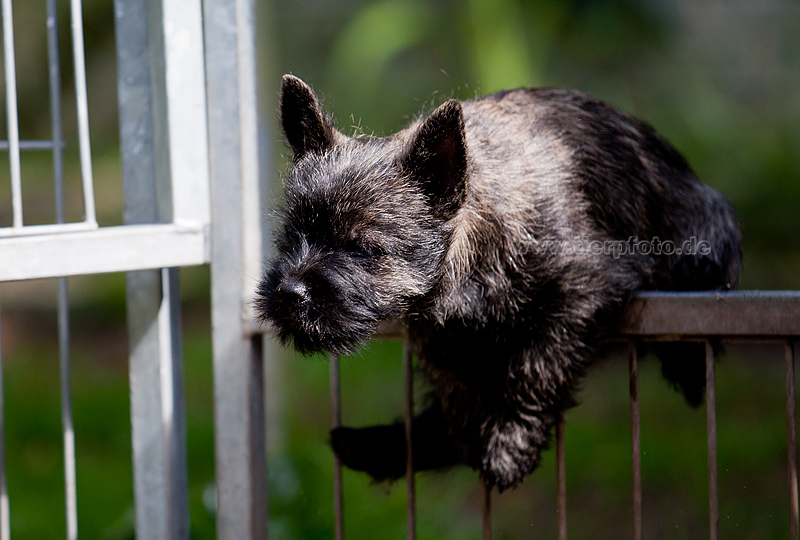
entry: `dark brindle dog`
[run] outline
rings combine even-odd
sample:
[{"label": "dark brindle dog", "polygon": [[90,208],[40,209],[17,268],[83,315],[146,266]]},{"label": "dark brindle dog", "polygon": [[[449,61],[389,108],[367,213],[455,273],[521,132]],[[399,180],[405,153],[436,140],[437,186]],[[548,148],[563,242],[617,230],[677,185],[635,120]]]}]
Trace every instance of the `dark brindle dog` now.
[{"label": "dark brindle dog", "polygon": [[[502,490],[517,485],[536,468],[560,412],[572,404],[572,393],[634,291],[645,289],[678,290],[728,289],[736,285],[740,270],[739,232],[732,207],[720,194],[699,182],[681,155],[649,126],[580,92],[546,89],[523,89],[501,92],[473,101],[451,100],[391,137],[345,136],[336,129],[305,82],[287,74],[281,88],[281,120],[294,159],[285,181],[285,203],[277,239],[278,257],[261,284],[256,304],[265,321],[273,323],[282,342],[292,342],[299,351],[351,352],[371,336],[382,321],[401,319],[409,340],[435,390],[434,402],[414,419],[414,462],[419,471],[463,462],[480,471],[487,483]],[[400,424],[359,429],[339,428],[332,433],[332,446],[345,464],[379,479],[399,478],[405,471],[404,432]],[[703,371],[683,362],[663,368],[693,403],[702,401]]]}]

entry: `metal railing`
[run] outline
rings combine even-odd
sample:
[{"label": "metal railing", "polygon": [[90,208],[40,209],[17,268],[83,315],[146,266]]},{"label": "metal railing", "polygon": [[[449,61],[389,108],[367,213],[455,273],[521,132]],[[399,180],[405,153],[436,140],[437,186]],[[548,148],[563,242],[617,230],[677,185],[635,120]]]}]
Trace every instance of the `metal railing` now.
[{"label": "metal railing", "polygon": [[[743,341],[784,344],[786,380],[786,404],[790,539],[799,539],[797,452],[795,410],[794,343],[800,332],[800,292],[737,291],[722,293],[639,293],[629,305],[612,340],[628,342],[628,358],[631,429],[633,539],[643,539],[641,440],[639,392],[639,373],[636,343],[642,341],[697,341],[705,344],[709,523],[709,539],[719,539],[719,496],[717,462],[717,440],[715,362],[712,340]],[[414,476],[411,463],[413,401],[410,354],[405,346],[403,357],[405,377],[405,414],[407,454],[407,539],[416,539],[416,518]],[[557,486],[558,540],[567,540],[566,455],[564,437],[565,427],[563,416],[556,426],[555,442]],[[341,474],[341,465],[335,456],[334,503],[335,539],[344,539]],[[341,422],[339,387],[338,357],[331,356],[332,415],[334,428]],[[492,539],[491,492],[483,485],[482,539]],[[396,323],[382,331],[382,338],[403,339],[402,328]]]},{"label": "metal railing", "polygon": [[[618,331],[619,335],[631,340],[675,340],[702,341],[705,346],[707,450],[708,460],[709,536],[711,540],[719,539],[719,500],[717,454],[716,380],[714,352],[711,339],[737,341],[778,342],[784,345],[786,377],[787,444],[790,521],[790,538],[798,539],[798,490],[795,410],[794,341],[800,334],[800,292],[773,292],[743,291],[724,293],[645,293],[636,298],[628,309]],[[638,360],[635,346],[631,345],[629,351],[633,464],[634,539],[642,539],[642,501],[638,379]]]}]

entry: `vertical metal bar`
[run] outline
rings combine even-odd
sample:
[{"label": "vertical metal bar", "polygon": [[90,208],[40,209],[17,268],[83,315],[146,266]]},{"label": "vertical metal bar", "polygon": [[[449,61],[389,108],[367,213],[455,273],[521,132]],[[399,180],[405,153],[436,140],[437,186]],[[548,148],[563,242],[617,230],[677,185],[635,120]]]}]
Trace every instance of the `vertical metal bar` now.
[{"label": "vertical metal bar", "polygon": [[56,212],[56,223],[65,223],[64,198],[63,155],[62,112],[60,80],[60,70],[57,16],[57,0],[47,0],[47,29],[50,99],[52,152],[54,179]]},{"label": "vertical metal bar", "polygon": [[68,295],[66,278],[59,278],[58,283],[58,319],[59,353],[61,395],[61,412],[63,439],[63,449],[65,484],[65,497],[67,536],[67,540],[76,540],[78,535],[77,507],[76,468],[75,439],[71,401],[69,338]]},{"label": "vertical metal bar", "polygon": [[558,540],[567,540],[567,508],[566,485],[565,433],[565,426],[563,412],[560,412],[556,428],[556,449],[557,471],[557,501],[558,523]]},{"label": "vertical metal bar", "polygon": [[[189,526],[186,477],[186,440],[181,358],[180,299],[177,268],[128,273],[129,332],[131,337],[131,384],[137,536],[143,538],[188,538]],[[120,119],[125,197],[125,222],[129,224],[167,222],[173,221],[171,198],[172,167],[168,159],[159,159],[171,146],[166,114],[156,104],[166,107],[164,34],[166,30],[161,2],[145,0],[118,1],[114,3],[116,12]],[[243,347],[242,357],[252,351]]]},{"label": "vertical metal bar", "polygon": [[133,459],[137,538],[145,539],[174,538],[178,540],[188,538],[186,476],[185,421],[181,361],[179,290],[177,269],[131,272],[127,274],[127,299],[130,352],[129,360]]},{"label": "vertical metal bar", "polygon": [[19,132],[15,58],[12,1],[8,0],[2,0],[3,39],[6,93],[7,123],[12,197],[13,227],[20,229],[23,225],[23,218]]},{"label": "vertical metal bar", "polygon": [[159,350],[158,360],[163,438],[165,444],[163,457],[166,468],[165,478],[170,537],[178,540],[189,537],[186,455],[186,438],[183,382],[179,272],[178,268],[164,268],[160,271],[161,300],[157,317]]},{"label": "vertical metal bar", "polygon": [[492,540],[492,521],[491,498],[492,489],[482,478],[481,480],[483,499],[482,522],[482,540]]},{"label": "vertical metal bar", "polygon": [[253,502],[253,507],[261,511],[254,513],[252,525],[254,532],[253,539],[258,540],[262,534],[264,539],[268,540],[268,514],[267,470],[266,447],[267,440],[266,433],[266,402],[264,392],[264,336],[260,334],[254,334],[249,337],[248,362],[251,372],[249,393],[251,401],[249,405],[252,422],[252,433],[249,468],[252,472],[254,478],[260,482],[254,484],[250,495]]},{"label": "vertical metal bar", "polygon": [[709,496],[709,534],[711,540],[719,540],[719,511],[718,488],[717,445],[716,402],[715,379],[715,361],[713,349],[710,341],[705,340],[706,360],[706,398],[707,422],[708,468]]},{"label": "vertical metal bar", "polygon": [[242,49],[252,47],[252,32],[243,27],[254,24],[252,0],[206,0],[202,3],[203,13],[205,62],[212,220],[211,243],[212,316],[214,359],[218,510],[217,517],[217,536],[219,540],[267,538],[265,467],[254,468],[253,464],[267,459],[261,453],[263,445],[254,445],[254,438],[263,436],[263,426],[256,425],[263,413],[253,410],[255,400],[243,399],[255,389],[247,384],[254,368],[243,365],[245,323],[249,316],[250,295],[258,276],[245,275],[246,260],[261,260],[261,255],[247,250],[258,246],[248,242],[242,217],[250,200],[258,200],[258,193],[247,192],[245,179],[251,166],[250,160],[257,160],[256,148],[242,141],[252,132],[242,125],[242,117],[258,114],[256,104],[249,101],[253,94],[239,87],[253,80],[243,73],[254,68],[247,55],[241,56]]},{"label": "vertical metal bar", "polygon": [[[256,55],[256,17],[255,8],[256,0],[240,0],[237,4],[237,12],[239,40],[238,54],[239,94],[240,112],[239,119],[242,160],[242,189],[244,194],[241,217],[243,229],[244,250],[247,255],[243,262],[243,275],[260,277],[262,270],[262,228],[264,210],[260,193],[260,166],[258,122],[259,122],[256,75],[257,68]],[[248,284],[248,295],[253,296],[258,279],[251,279]],[[252,303],[247,303],[246,308],[251,319],[255,317]],[[192,156],[194,149],[189,148]]]},{"label": "vertical metal bar", "polygon": [[[5,450],[5,413],[4,402],[3,369],[2,338],[0,339],[0,540],[10,540],[10,509],[7,482]],[[3,327],[0,322],[0,329]],[[1,337],[3,332],[0,332]]]},{"label": "vertical metal bar", "polygon": [[[208,160],[208,142],[202,24],[202,10],[199,0],[151,2],[151,22],[153,30],[150,35],[151,50],[158,51],[157,69],[152,72],[155,90],[153,95],[154,113],[160,120],[155,123],[156,161],[169,179],[161,189],[163,195],[164,213],[168,213],[170,221],[196,226],[210,223],[210,194]],[[256,265],[261,259],[256,257]]]},{"label": "vertical metal bar", "polygon": [[[341,462],[338,456],[334,453],[333,487],[334,505],[334,526],[335,540],[343,540],[344,536],[343,515],[343,501],[342,468]],[[340,363],[339,355],[331,354],[330,359],[330,386],[331,408],[331,422],[334,429],[341,425],[341,396],[340,373],[339,369]]]},{"label": "vertical metal bar", "polygon": [[[262,270],[262,236],[261,161],[258,124],[259,120],[256,74],[257,69],[256,52],[256,0],[240,0],[235,3],[236,30],[237,36],[236,60],[238,83],[238,119],[239,136],[240,176],[242,199],[239,213],[242,249],[241,269],[244,276],[259,277]],[[253,527],[255,539],[262,535],[266,539],[269,534],[266,452],[266,419],[263,380],[264,367],[263,348],[259,348],[259,367],[262,386],[253,394],[259,396],[261,407],[254,405],[250,408],[255,412],[254,424],[262,428],[253,441],[257,444],[251,455],[255,461],[251,467],[257,479],[263,479],[263,485],[256,485],[252,491],[254,514]],[[248,279],[243,285],[242,322],[252,320],[255,316],[252,302],[258,279]],[[210,198],[210,189],[202,204],[207,207],[206,222],[211,222]],[[196,145],[188,145],[186,154],[190,161],[196,157]],[[194,177],[190,177],[188,184],[190,193],[198,192]],[[263,347],[264,335],[258,335],[259,343]],[[206,85],[200,87],[203,92],[202,99],[206,99],[205,91]],[[177,213],[179,200],[176,196],[174,202]],[[192,200],[195,206],[200,199],[196,196]],[[202,28],[202,17],[198,17],[198,23]],[[203,142],[207,141],[207,133],[203,133]],[[204,118],[204,128],[210,123]],[[194,216],[202,215],[194,210]]]},{"label": "vertical metal bar", "polygon": [[[181,355],[180,298],[177,269],[163,269],[127,273],[127,298],[130,357],[131,415],[137,538],[144,540],[165,538],[188,539],[189,533],[186,475],[186,444]],[[144,0],[115,0],[115,7],[121,151],[126,224],[154,223],[171,220],[170,207],[163,199],[168,199],[169,165],[156,160],[156,146],[169,143],[156,137],[154,125],[167,120],[155,111],[153,94],[163,92],[152,76],[164,67],[160,62],[163,52],[150,38],[162,31],[160,18],[149,16],[161,3]],[[242,365],[243,355],[235,359]]]},{"label": "vertical metal bar", "polygon": [[407,454],[406,467],[407,509],[407,540],[416,540],[416,517],[415,494],[415,477],[413,463],[413,432],[412,428],[414,413],[414,398],[412,356],[407,340],[403,340],[404,398],[404,413],[406,450]]},{"label": "vertical metal bar", "polygon": [[790,499],[790,540],[797,540],[800,535],[800,521],[798,509],[798,487],[797,454],[796,424],[795,415],[795,387],[794,342],[790,338],[784,342],[785,353],[786,385],[787,442],[789,491]]},{"label": "vertical metal bar", "polygon": [[633,540],[642,540],[643,536],[642,505],[641,447],[638,367],[638,359],[635,343],[631,341],[628,345],[629,363],[630,412],[631,418],[631,441],[632,463],[633,517]]},{"label": "vertical metal bar", "polygon": [[85,221],[93,225],[97,225],[95,208],[88,113],[88,104],[83,34],[82,7],[80,0],[71,0],[70,4],[75,85],[78,127],[79,147],[84,203]]},{"label": "vertical metal bar", "polygon": [[[75,440],[71,400],[70,354],[68,299],[68,288],[66,278],[58,278],[58,324],[62,422],[67,540],[76,540],[78,535]],[[56,0],[47,0],[47,32],[49,77],[52,151],[55,198],[56,222],[60,224],[65,222],[64,198],[62,130],[60,81],[60,67],[58,45],[57,10]]]}]

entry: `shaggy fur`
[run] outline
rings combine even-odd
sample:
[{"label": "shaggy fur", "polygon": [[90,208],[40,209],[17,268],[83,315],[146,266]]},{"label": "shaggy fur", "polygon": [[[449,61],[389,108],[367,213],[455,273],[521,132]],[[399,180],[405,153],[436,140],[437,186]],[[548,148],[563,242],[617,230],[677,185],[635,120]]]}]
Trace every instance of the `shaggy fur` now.
[{"label": "shaggy fur", "polygon": [[[682,157],[649,126],[580,92],[548,89],[521,89],[501,92],[473,101],[449,100],[399,133],[386,137],[346,136],[337,131],[306,83],[287,74],[281,89],[281,120],[294,159],[286,178],[282,224],[277,237],[278,257],[261,282],[256,305],[265,320],[273,323],[281,340],[306,353],[316,351],[351,352],[373,334],[381,321],[402,319],[412,348],[435,390],[435,402],[414,420],[414,460],[418,470],[464,463],[480,471],[485,481],[501,490],[517,485],[537,467],[559,413],[573,403],[572,393],[634,291],[645,289],[685,290],[728,289],[737,285],[740,269],[740,237],[733,210],[720,194],[699,182]],[[332,433],[332,446],[345,464],[381,480],[404,475],[405,449],[401,424],[358,429],[340,428]],[[702,400],[702,370],[665,367],[664,372],[695,402]],[[706,248],[680,254],[629,248],[651,241]]]}]

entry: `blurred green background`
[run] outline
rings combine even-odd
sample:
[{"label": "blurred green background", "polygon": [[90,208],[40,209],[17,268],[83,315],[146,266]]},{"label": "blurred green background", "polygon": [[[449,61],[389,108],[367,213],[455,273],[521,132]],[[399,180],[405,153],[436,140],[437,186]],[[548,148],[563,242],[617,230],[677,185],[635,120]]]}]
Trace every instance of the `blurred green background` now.
[{"label": "blurred green background", "polygon": [[[800,5],[796,1],[628,0],[447,0],[423,1],[289,0],[258,3],[263,120],[272,129],[281,73],[292,72],[310,83],[343,129],[387,134],[449,97],[469,98],[504,88],[538,85],[579,88],[650,122],[684,153],[701,179],[725,193],[738,209],[744,233],[744,288],[800,290]],[[133,539],[133,504],[123,275],[70,278],[74,405],[77,446],[79,533],[83,539]],[[12,537],[24,539],[64,537],[64,524],[54,280],[0,284],[6,445]],[[787,538],[788,514],[782,348],[775,346],[731,345],[718,367],[718,393],[721,538]],[[273,540],[332,538],[331,456],[328,447],[328,366],[325,359],[278,354],[269,365],[268,395],[271,536]],[[626,362],[613,354],[591,372],[580,395],[582,405],[568,412],[566,433],[570,539],[631,538],[629,429]],[[656,362],[644,360],[641,375],[645,537],[650,538],[691,538],[708,536],[704,409],[692,410],[662,382]],[[192,538],[214,538],[213,430],[207,268],[182,269],[186,400]],[[122,210],[116,101],[113,3],[109,0],[84,0],[90,109],[99,220],[103,226],[121,223]],[[373,343],[342,365],[344,422],[354,425],[393,421],[402,415],[402,391],[399,343]],[[436,539],[478,538],[480,527],[480,492],[475,472],[460,469],[418,476],[419,538]],[[43,0],[14,2],[22,138],[46,138],[49,133]],[[550,451],[539,470],[518,489],[495,498],[495,538],[556,538],[554,458]],[[365,476],[345,471],[346,538],[403,538],[405,533],[405,486],[371,486]],[[54,220],[48,155],[36,154],[23,157],[26,223],[45,223]],[[75,187],[77,176],[66,1],[61,1],[62,82],[65,90],[68,184]],[[0,155],[0,227],[11,223],[7,155]],[[273,158],[270,173],[276,176],[288,155],[274,128],[264,148]],[[79,191],[67,200],[70,220],[80,218]],[[417,381],[419,396],[425,393],[424,380]]]}]

